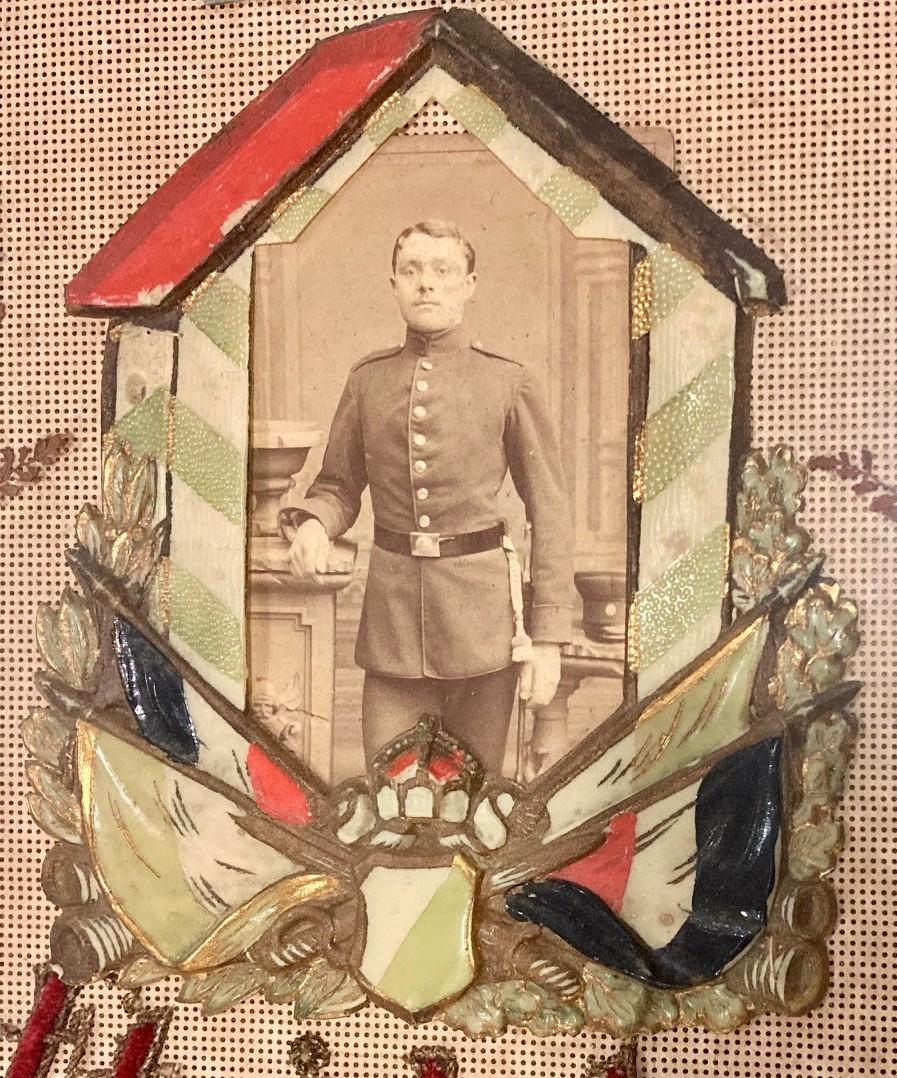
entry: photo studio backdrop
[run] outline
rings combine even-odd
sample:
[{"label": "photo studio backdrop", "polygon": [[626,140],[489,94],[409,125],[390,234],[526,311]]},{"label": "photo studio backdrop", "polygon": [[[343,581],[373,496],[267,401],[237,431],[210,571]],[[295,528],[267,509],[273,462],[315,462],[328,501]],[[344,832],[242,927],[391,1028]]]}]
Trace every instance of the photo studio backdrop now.
[{"label": "photo studio backdrop", "polygon": [[[685,185],[768,252],[785,269],[790,303],[782,314],[760,322],[754,354],[754,445],[788,441],[802,459],[820,457],[807,492],[807,525],[829,555],[828,569],[860,603],[865,642],[852,671],[867,684],[859,705],[860,737],[845,813],[850,842],[837,871],[843,918],[831,944],[833,971],[830,1000],[807,1019],[763,1018],[728,1038],[680,1030],[643,1042],[644,1074],[887,1074],[895,1009],[886,987],[894,957],[893,900],[894,823],[888,791],[895,753],[888,712],[893,560],[897,520],[885,487],[897,474],[888,432],[893,376],[885,364],[894,321],[885,286],[895,255],[887,193],[892,166],[885,78],[897,22],[884,4],[544,3],[468,3],[620,123],[668,128],[675,139],[677,167]],[[199,1],[14,3],[9,6],[2,118],[4,208],[2,446],[21,446],[61,430],[73,435],[69,453],[32,489],[0,502],[8,582],[0,602],[6,644],[0,674],[6,752],[2,1019],[20,1022],[31,1007],[31,966],[44,958],[52,910],[39,891],[39,866],[47,842],[27,816],[18,721],[37,699],[28,674],[37,663],[32,630],[35,602],[56,599],[66,578],[62,555],[80,505],[98,497],[100,355],[104,325],[63,315],[62,285],[175,168],[317,39],[385,14],[430,6],[419,2],[307,3],[302,0],[254,0],[204,7]],[[599,1036],[538,1042],[524,1033],[472,1046],[442,1027],[409,1030],[385,1013],[369,1009],[320,1031],[331,1042],[333,1075],[401,1074],[404,1056],[415,1043],[455,1044],[464,1074],[550,1076],[583,1073],[585,1057],[609,1047]],[[179,1007],[166,1053],[192,1076],[290,1074],[285,1048],[296,1030],[288,1011],[253,1001],[213,1020]],[[104,987],[97,989],[96,1066],[101,1064],[125,1016]],[[421,112],[407,130],[437,135],[461,130],[443,110]]]}]

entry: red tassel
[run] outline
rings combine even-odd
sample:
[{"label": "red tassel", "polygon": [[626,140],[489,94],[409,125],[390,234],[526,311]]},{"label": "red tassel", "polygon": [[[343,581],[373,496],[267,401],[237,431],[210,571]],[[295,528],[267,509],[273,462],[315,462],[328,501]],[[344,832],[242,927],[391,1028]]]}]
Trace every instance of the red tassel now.
[{"label": "red tassel", "polygon": [[65,1025],[71,1000],[78,990],[66,985],[55,972],[49,971],[39,989],[33,1009],[20,1037],[19,1044],[6,1073],[6,1078],[34,1078],[42,1064],[47,1052],[56,1053],[56,1043],[48,1043],[48,1037]]},{"label": "red tassel", "polygon": [[157,1025],[153,1022],[146,1022],[135,1026],[130,1029],[123,1044],[114,1073],[114,1078],[137,1078],[154,1045],[157,1033]]}]

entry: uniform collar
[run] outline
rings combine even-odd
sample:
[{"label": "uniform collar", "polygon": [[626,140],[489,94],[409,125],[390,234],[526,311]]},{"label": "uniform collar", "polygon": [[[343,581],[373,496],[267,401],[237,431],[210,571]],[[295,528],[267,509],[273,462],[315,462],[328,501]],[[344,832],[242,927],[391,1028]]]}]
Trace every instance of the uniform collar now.
[{"label": "uniform collar", "polygon": [[417,355],[434,355],[445,354],[462,350],[470,345],[470,335],[465,324],[461,324],[436,336],[428,336],[407,328],[406,347]]}]

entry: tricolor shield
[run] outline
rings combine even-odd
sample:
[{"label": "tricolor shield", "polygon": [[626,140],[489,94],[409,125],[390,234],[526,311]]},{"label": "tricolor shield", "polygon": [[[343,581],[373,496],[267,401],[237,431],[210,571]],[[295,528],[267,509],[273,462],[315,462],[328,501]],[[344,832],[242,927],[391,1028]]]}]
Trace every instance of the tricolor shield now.
[{"label": "tricolor shield", "polygon": [[449,863],[414,868],[377,866],[369,871],[360,888],[364,901],[362,937],[357,948],[358,972],[373,993],[380,997],[388,1007],[414,1017],[462,993],[474,979],[477,965],[473,942],[473,913],[477,881],[476,870],[459,854]]}]

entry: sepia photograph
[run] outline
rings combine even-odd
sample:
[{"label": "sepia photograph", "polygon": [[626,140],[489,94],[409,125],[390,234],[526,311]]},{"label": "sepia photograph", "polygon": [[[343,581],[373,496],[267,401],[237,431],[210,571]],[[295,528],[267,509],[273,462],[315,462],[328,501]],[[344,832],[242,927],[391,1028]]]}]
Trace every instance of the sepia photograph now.
[{"label": "sepia photograph", "polygon": [[492,772],[527,782],[541,773],[611,714],[629,692],[624,653],[634,537],[629,504],[631,386],[638,379],[629,339],[632,251],[625,242],[576,238],[499,160],[468,136],[394,136],[325,206],[293,243],[262,245],[255,250],[252,285],[252,491],[254,502],[249,584],[251,701],[254,714],[332,784],[362,773],[379,750],[426,714],[435,717]]}]

